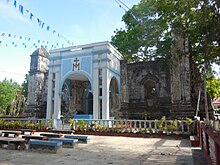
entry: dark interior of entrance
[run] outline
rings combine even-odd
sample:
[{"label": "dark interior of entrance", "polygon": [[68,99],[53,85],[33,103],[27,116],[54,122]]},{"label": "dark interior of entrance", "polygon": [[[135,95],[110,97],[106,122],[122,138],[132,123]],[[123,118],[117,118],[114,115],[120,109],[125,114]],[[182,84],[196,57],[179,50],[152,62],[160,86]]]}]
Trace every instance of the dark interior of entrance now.
[{"label": "dark interior of entrance", "polygon": [[73,116],[75,114],[93,114],[93,95],[91,90],[91,86],[89,81],[78,80],[66,79],[66,80],[62,88],[61,108],[61,114],[65,117],[69,118]]}]

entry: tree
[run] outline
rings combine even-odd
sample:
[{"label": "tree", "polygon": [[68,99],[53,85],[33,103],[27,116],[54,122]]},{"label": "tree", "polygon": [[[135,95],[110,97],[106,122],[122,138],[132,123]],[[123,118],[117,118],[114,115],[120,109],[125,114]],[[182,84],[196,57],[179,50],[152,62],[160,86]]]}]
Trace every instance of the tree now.
[{"label": "tree", "polygon": [[209,76],[207,79],[207,84],[206,86],[208,95],[210,96],[212,100],[217,99],[220,95],[220,80],[219,80],[214,76]]},{"label": "tree", "polygon": [[112,43],[124,56],[124,58],[130,61],[149,60],[157,58],[169,58],[170,54],[171,39],[170,32],[173,23],[179,23],[183,25],[189,37],[191,54],[199,67],[203,67],[206,60],[208,68],[214,63],[219,63],[220,37],[220,4],[218,0],[163,0],[142,0],[139,4],[134,6],[126,12],[122,19],[126,25],[126,30],[120,29],[121,30],[116,29],[115,34],[112,38]]},{"label": "tree", "polygon": [[[126,25],[126,30],[121,29],[115,31],[115,34],[112,38],[112,44],[123,54],[125,59],[129,61],[150,60],[160,58],[170,58],[170,47],[172,42],[170,33],[173,25],[177,23],[183,26],[189,38],[190,53],[200,69],[204,71],[204,88],[206,85],[206,71],[211,69],[213,63],[219,64],[220,54],[220,4],[220,0],[154,0],[142,0],[139,4],[134,6],[126,12],[122,19]],[[207,101],[205,101],[206,116],[208,119],[208,114]],[[205,100],[207,100],[206,94],[206,89],[204,89],[205,96]]]},{"label": "tree", "polygon": [[26,98],[27,98],[28,92],[28,76],[30,75],[26,74],[25,77],[25,79],[21,86],[22,88],[22,95]]},{"label": "tree", "polygon": [[11,80],[6,80],[6,79],[1,82],[0,83],[0,113],[6,115],[10,114],[11,107],[13,98],[14,98],[16,94],[16,90],[20,90],[21,89],[20,85],[15,82],[14,82]]}]

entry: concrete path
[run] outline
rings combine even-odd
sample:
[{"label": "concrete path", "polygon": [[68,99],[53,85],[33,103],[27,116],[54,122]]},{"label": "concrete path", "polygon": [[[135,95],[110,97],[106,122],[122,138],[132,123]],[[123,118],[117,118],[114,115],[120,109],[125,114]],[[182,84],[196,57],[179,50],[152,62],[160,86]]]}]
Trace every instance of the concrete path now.
[{"label": "concrete path", "polygon": [[148,164],[161,165],[170,164],[189,165],[193,164],[192,150],[191,149],[189,140],[185,139],[175,139],[145,138],[114,137],[94,136],[89,136],[92,138],[88,144],[79,144],[78,147],[73,149],[69,148],[63,148],[62,152],[56,154],[46,153],[41,151],[33,152],[26,150],[21,151],[13,150],[0,149],[0,165],[30,165],[34,164],[35,165],[39,164],[44,165],[74,165],[72,164],[81,165],[143,165]]}]

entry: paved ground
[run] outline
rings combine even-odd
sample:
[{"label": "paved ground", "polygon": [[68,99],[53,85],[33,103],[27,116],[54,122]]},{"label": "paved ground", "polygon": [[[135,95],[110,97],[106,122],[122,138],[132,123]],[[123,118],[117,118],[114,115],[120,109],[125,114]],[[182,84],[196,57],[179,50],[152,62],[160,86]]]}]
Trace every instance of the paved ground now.
[{"label": "paved ground", "polygon": [[74,164],[79,165],[146,165],[152,165],[150,164],[159,165],[171,164],[185,165],[189,165],[193,164],[193,154],[195,158],[201,159],[201,154],[199,157],[197,150],[192,152],[189,140],[185,139],[171,139],[149,138],[139,138],[119,137],[89,136],[92,138],[88,144],[79,144],[77,148],[72,149],[68,148],[63,148],[62,152],[56,154],[48,153],[41,151],[32,152],[28,150],[19,151],[15,150],[0,149],[0,165],[35,165],[39,164],[44,165],[70,165]]},{"label": "paved ground", "polygon": [[207,165],[208,163],[206,159],[202,150],[200,149],[202,148],[192,148],[192,153],[193,161],[194,165]]}]

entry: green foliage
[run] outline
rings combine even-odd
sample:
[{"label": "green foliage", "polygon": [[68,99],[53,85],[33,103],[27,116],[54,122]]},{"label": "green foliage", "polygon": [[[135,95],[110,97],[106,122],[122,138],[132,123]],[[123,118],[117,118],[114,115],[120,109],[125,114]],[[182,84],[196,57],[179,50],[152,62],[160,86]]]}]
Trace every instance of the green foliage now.
[{"label": "green foliage", "polygon": [[11,80],[6,80],[6,79],[0,82],[0,114],[3,115],[10,115],[11,113],[12,106],[12,102],[16,95],[16,91],[21,90],[21,89],[20,85],[15,82],[14,82]]},{"label": "green foliage", "polygon": [[206,85],[208,95],[212,98],[210,99],[215,99],[219,97],[220,95],[220,81],[213,76],[211,76],[207,78]]},{"label": "green foliage", "polygon": [[172,132],[178,129],[177,126],[178,128],[178,121],[176,120],[172,120],[168,122],[167,123],[164,129],[168,132]]},{"label": "green foliage", "polygon": [[216,115],[217,114],[220,114],[220,108],[219,108],[215,110]]},{"label": "green foliage", "polygon": [[159,130],[162,131],[164,128],[164,124],[166,123],[164,123],[166,119],[166,117],[164,116],[159,120],[156,119],[155,122],[156,125]]},{"label": "green foliage", "polygon": [[170,47],[172,42],[170,33],[173,25],[177,23],[183,26],[188,37],[190,45],[189,52],[200,67],[202,67],[205,60],[209,67],[214,63],[220,64],[219,56],[220,46],[219,48],[220,42],[220,11],[219,13],[220,4],[218,0],[205,1],[195,0],[156,0],[141,0],[139,4],[134,6],[126,12],[122,19],[126,25],[125,29],[117,29],[114,36],[112,36],[112,43],[123,55],[126,60],[130,61],[149,60],[159,58],[170,58]]},{"label": "green foliage", "polygon": [[48,122],[49,126],[52,127],[53,127],[53,123],[54,123],[53,119],[49,119]]},{"label": "green foliage", "polygon": [[87,128],[88,124],[84,121],[86,120],[82,119],[76,122],[76,130],[79,131],[87,131]]},{"label": "green foliage", "polygon": [[194,121],[190,118],[186,118],[187,124],[189,127],[193,122]]},{"label": "green foliage", "polygon": [[68,121],[70,127],[72,127],[74,124],[74,119],[70,118]]}]

